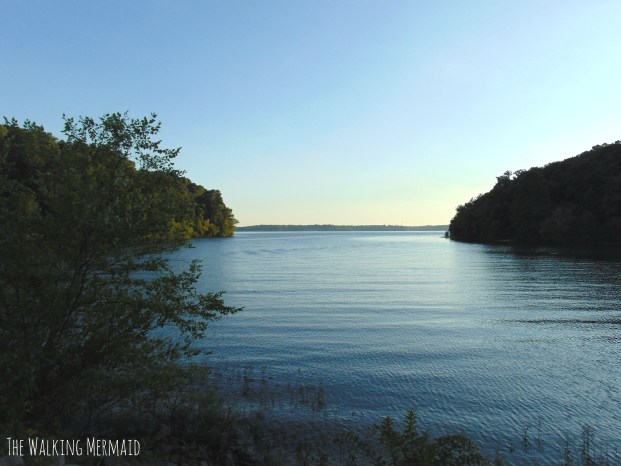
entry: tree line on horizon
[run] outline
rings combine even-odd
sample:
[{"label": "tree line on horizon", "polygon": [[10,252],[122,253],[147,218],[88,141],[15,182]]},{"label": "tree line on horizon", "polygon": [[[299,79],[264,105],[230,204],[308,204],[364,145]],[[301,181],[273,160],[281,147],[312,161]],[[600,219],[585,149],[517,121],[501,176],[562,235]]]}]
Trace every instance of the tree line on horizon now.
[{"label": "tree line on horizon", "polygon": [[482,194],[459,206],[449,226],[450,238],[459,240],[477,242],[494,242],[505,241],[520,244],[545,244],[618,243],[621,236],[621,140],[611,144],[602,144],[574,157],[527,170],[507,171],[497,178],[496,184],[489,192]]},{"label": "tree line on horizon", "polygon": [[236,228],[241,231],[445,231],[449,225],[434,225],[414,226],[392,225],[345,225],[323,224],[300,225],[288,224],[261,224]]}]

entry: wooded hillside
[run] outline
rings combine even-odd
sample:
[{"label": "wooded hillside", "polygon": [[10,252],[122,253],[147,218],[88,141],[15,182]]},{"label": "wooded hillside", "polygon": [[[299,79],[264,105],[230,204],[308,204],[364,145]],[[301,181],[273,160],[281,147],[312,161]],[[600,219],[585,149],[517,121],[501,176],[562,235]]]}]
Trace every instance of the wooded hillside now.
[{"label": "wooded hillside", "polygon": [[523,244],[557,244],[618,242],[621,237],[621,140],[612,144],[596,145],[590,150],[572,158],[527,170],[509,171],[498,177],[493,189],[457,207],[457,212],[449,226],[451,238],[461,240],[479,242],[510,241]]}]

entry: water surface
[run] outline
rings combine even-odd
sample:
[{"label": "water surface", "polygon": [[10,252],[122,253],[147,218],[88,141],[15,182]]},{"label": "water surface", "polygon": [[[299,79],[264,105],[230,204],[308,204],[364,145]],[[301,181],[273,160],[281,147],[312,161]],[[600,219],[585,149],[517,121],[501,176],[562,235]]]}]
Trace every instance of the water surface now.
[{"label": "water surface", "polygon": [[424,427],[437,434],[463,430],[491,450],[497,446],[503,454],[520,459],[558,459],[563,437],[579,437],[582,425],[589,423],[607,449],[621,449],[621,259],[610,252],[546,248],[529,249],[460,243],[443,239],[442,232],[239,232],[234,238],[193,241],[194,249],[179,251],[174,260],[181,264],[193,258],[202,259],[204,272],[199,287],[206,290],[226,290],[226,304],[245,307],[244,311],[214,324],[204,345],[213,352],[208,363],[225,370],[242,367],[267,368],[278,379],[293,375],[323,386],[329,419],[361,425],[377,422],[385,415],[402,418],[406,409],[414,407]]}]

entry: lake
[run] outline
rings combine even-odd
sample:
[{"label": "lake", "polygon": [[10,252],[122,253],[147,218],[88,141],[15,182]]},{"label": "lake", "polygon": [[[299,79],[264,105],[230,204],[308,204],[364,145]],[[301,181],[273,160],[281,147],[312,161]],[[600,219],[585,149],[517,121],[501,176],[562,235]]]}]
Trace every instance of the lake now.
[{"label": "lake", "polygon": [[[621,449],[621,256],[606,250],[531,248],[461,243],[444,239],[440,232],[238,232],[234,238],[195,240],[192,248],[176,252],[172,262],[182,265],[194,257],[203,261],[203,275],[198,287],[205,291],[225,290],[226,304],[245,307],[244,311],[213,324],[203,345],[212,352],[207,363],[221,371],[266,371],[277,392],[278,380],[295,380],[320,386],[325,400],[324,418],[340,425],[365,427],[388,415],[401,420],[408,407],[416,410],[421,426],[435,435],[463,431],[483,445],[488,456],[496,448],[511,461],[560,459],[563,439],[579,441],[583,425],[594,427],[596,442],[608,451]],[[281,417],[308,415],[282,410]]]}]

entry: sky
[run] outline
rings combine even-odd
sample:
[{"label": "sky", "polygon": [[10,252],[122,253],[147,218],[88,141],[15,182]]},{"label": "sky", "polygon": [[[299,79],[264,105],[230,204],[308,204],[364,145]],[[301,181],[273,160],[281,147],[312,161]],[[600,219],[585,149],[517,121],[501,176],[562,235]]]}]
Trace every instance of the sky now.
[{"label": "sky", "polygon": [[457,206],[490,189],[502,173],[542,165],[579,154],[597,144],[621,139],[621,3],[617,0],[468,0],[409,1],[327,0],[195,0],[92,0],[0,0],[0,116],[33,120],[61,138],[62,115],[98,117],[119,110],[137,118],[155,112],[162,124],[162,146],[183,148],[175,166],[195,182],[220,191],[242,226],[260,224],[377,224],[410,225],[448,224]]}]

